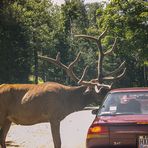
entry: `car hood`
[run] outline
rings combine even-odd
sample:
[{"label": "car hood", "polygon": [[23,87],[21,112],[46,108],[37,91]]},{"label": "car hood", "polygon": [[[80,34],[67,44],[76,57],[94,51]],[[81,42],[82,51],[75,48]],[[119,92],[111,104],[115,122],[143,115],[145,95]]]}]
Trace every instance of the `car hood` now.
[{"label": "car hood", "polygon": [[100,116],[95,119],[95,122],[100,123],[98,124],[102,123],[106,123],[110,124],[114,123],[112,124],[116,123],[114,124],[119,123],[129,123],[144,124],[148,124],[148,115],[118,115],[114,116]]}]

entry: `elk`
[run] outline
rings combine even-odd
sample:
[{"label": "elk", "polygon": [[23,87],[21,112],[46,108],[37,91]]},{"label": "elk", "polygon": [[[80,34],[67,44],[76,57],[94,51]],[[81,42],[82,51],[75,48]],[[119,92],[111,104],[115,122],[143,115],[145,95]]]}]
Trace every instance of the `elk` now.
[{"label": "elk", "polygon": [[105,75],[103,74],[102,69],[103,58],[114,51],[116,42],[116,38],[113,45],[111,49],[103,53],[101,40],[107,31],[107,29],[97,38],[86,35],[77,35],[77,37],[82,37],[86,39],[90,39],[96,42],[98,49],[99,53],[98,60],[98,71],[97,78],[93,79],[89,81],[85,81],[84,79],[88,69],[88,67],[85,68],[80,79],[77,77],[73,70],[74,66],[80,58],[80,52],[77,56],[76,59],[67,66],[62,63],[60,59],[60,53],[57,54],[56,59],[49,57],[39,55],[39,59],[40,58],[59,67],[63,69],[72,80],[76,82],[80,86],[67,86],[54,82],[46,82],[42,84],[4,84],[0,86],[0,125],[1,129],[0,134],[0,144],[2,148],[6,148],[5,142],[6,136],[9,130],[10,126],[12,122],[22,125],[32,125],[38,123],[46,122],[50,122],[51,126],[51,130],[54,144],[54,148],[61,148],[60,127],[60,121],[64,119],[68,115],[73,112],[81,110],[88,105],[96,100],[101,100],[103,95],[104,95],[111,89],[112,85],[103,83],[103,81],[107,82],[108,81],[113,83],[116,80],[121,78],[125,73],[126,68],[125,67],[125,61],[114,71],[109,74]]}]

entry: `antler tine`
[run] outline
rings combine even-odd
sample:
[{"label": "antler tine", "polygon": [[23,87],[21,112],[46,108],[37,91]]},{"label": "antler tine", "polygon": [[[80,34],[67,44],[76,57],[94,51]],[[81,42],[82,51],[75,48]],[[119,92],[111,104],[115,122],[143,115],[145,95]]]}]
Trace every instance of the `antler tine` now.
[{"label": "antler tine", "polygon": [[58,53],[56,57],[56,59],[51,58],[46,56],[38,55],[38,57],[47,61],[58,66],[59,68],[60,66],[63,70],[67,70],[68,68],[68,67],[60,62],[60,53]]},{"label": "antler tine", "polygon": [[75,35],[75,37],[82,37],[82,38],[94,40],[96,42],[97,42],[98,47],[100,45],[98,45],[100,40],[106,35],[108,28],[109,27],[107,27],[104,32],[102,32],[100,36],[97,38],[92,36],[86,35]]},{"label": "antler tine", "polygon": [[98,42],[98,39],[95,37],[87,35],[75,35],[75,37],[81,37],[89,40],[90,39],[95,41]]},{"label": "antler tine", "polygon": [[112,48],[104,53],[104,55],[108,55],[114,51],[115,49],[116,44],[117,42],[117,38],[115,38]]},{"label": "antler tine", "polygon": [[61,58],[60,53],[61,52],[58,52],[56,57],[56,61],[60,61]]},{"label": "antler tine", "polygon": [[109,81],[113,80],[111,81],[116,80],[117,80],[124,76],[126,71],[126,68],[124,68],[123,72],[119,75],[115,77],[111,76],[112,77],[103,77],[103,80],[108,80]]},{"label": "antler tine", "polygon": [[126,68],[124,68],[123,72],[121,74],[116,77],[115,76],[115,80],[118,80],[124,76],[126,72]]},{"label": "antler tine", "polygon": [[106,77],[110,75],[114,75],[121,71],[125,65],[125,61],[121,63],[119,67],[115,70],[107,74]]},{"label": "antler tine", "polygon": [[107,89],[111,89],[112,83],[111,85],[101,84],[97,84],[98,87],[103,87]]},{"label": "antler tine", "polygon": [[72,81],[73,80],[77,83],[79,81],[78,77],[74,74],[73,69],[74,66],[76,62],[78,62],[79,59],[81,55],[81,53],[80,51],[74,61],[70,63],[66,71],[67,71],[67,75],[68,74],[71,79],[72,77]]},{"label": "antler tine", "polygon": [[78,62],[79,59],[81,55],[81,52],[79,52],[77,56],[73,62],[72,61],[68,67],[70,69],[72,69],[73,68],[75,63]]},{"label": "antler tine", "polygon": [[88,66],[86,66],[80,79],[78,82],[79,85],[84,84],[82,83],[86,74],[88,70]]},{"label": "antler tine", "polygon": [[98,38],[98,40],[101,40],[106,34],[108,30],[108,27],[106,27],[105,32],[104,30]]},{"label": "antler tine", "polygon": [[79,85],[83,85],[90,86],[95,85],[90,82],[86,81],[83,80],[87,72],[88,68],[88,66],[86,66],[80,79],[79,80],[75,74],[74,75],[73,68],[75,63],[79,60],[81,53],[82,52],[79,52],[75,60],[72,62],[71,63],[68,67],[68,68],[67,72],[70,77],[74,79],[73,80],[79,84]]}]

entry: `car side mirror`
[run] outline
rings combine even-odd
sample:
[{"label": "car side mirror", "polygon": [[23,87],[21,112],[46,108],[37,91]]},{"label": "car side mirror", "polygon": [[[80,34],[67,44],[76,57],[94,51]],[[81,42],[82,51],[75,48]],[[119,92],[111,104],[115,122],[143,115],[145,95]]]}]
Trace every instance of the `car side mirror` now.
[{"label": "car side mirror", "polygon": [[96,115],[98,113],[98,109],[94,109],[94,111],[93,109],[91,113],[94,115]]}]

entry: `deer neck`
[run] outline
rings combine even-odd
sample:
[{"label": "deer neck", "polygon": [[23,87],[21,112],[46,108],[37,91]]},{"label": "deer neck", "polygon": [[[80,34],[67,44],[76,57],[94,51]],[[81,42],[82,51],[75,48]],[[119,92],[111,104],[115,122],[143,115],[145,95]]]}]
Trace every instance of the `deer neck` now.
[{"label": "deer neck", "polygon": [[70,88],[69,94],[68,97],[68,103],[69,107],[68,107],[71,111],[72,112],[78,111],[81,110],[92,102],[91,98],[92,98],[91,94],[85,95],[84,94],[85,91],[87,87],[85,86],[80,86],[78,87],[74,87]]}]

